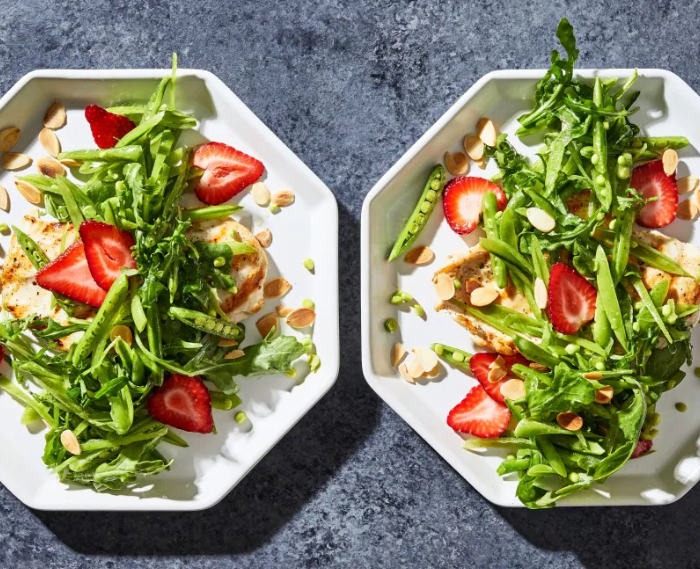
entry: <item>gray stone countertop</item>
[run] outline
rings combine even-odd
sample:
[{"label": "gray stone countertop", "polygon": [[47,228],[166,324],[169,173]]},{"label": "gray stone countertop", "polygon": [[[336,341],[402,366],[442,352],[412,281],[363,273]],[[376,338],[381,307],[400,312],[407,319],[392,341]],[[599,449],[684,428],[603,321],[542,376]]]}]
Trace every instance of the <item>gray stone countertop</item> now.
[{"label": "gray stone countertop", "polygon": [[0,568],[249,567],[398,567],[551,567],[555,568],[698,567],[700,492],[696,489],[674,505],[652,508],[566,509],[533,512],[495,507],[485,500],[370,390],[363,378],[360,361],[359,279],[360,214],[363,197],[379,178],[480,76],[494,69],[547,68],[558,18],[566,15],[575,26],[584,67],[668,68],[696,89],[700,89],[700,5],[687,0],[549,1],[377,1],[321,0],[230,2],[222,0],[0,1],[0,92],[6,92],[22,75],[36,68],[148,68],[168,66],[171,52],[178,51],[182,67],[205,68],[219,76],[336,193],[340,211],[341,330],[342,362],[338,384],[217,507],[198,513],[51,513],[31,511],[0,486]]}]

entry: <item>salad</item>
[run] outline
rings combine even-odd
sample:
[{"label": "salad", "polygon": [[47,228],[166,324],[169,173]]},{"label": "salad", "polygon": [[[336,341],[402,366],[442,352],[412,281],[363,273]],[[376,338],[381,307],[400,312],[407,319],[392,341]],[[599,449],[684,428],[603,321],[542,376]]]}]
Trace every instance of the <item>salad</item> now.
[{"label": "salad", "polygon": [[[660,397],[684,380],[683,365],[691,363],[691,326],[698,322],[700,249],[655,231],[679,219],[688,220],[698,216],[698,177],[677,178],[678,150],[690,144],[683,136],[647,137],[633,121],[639,92],[634,90],[637,71],[626,81],[597,78],[590,84],[573,76],[578,54],[572,26],[563,18],[556,32],[566,54],[552,51],[551,66],[535,87],[533,110],[519,117],[516,135],[527,144],[540,144],[534,161],[520,154],[485,116],[477,124],[477,132],[464,139],[464,153],[445,154],[445,167],[435,166],[414,211],[388,257],[420,265],[435,257],[426,245],[410,249],[441,198],[447,224],[460,236],[481,228],[486,235],[466,253],[460,253],[432,276],[440,310],[448,311],[485,351],[474,354],[441,343],[418,349],[404,362],[407,350],[397,343],[391,352],[392,363],[409,383],[438,375],[439,359],[472,374],[478,382],[448,414],[447,424],[465,438],[464,449],[504,448],[508,454],[496,472],[517,481],[517,497],[528,508],[547,508],[569,495],[601,484],[631,459],[642,460],[651,453],[661,418],[656,408]],[[492,179],[467,175],[471,160],[482,169],[492,160],[500,172]],[[415,303],[409,292],[396,291],[392,304]],[[384,323],[388,332],[397,331],[395,319]]]},{"label": "salad", "polygon": [[[263,310],[266,300],[282,297],[292,286],[285,278],[267,280],[269,229],[256,234],[230,216],[243,208],[226,202],[251,185],[255,204],[277,211],[294,203],[294,193],[287,189],[271,193],[260,179],[265,169],[262,162],[222,142],[208,142],[193,149],[179,142],[183,131],[196,128],[197,119],[175,108],[176,56],[171,76],[164,78],[146,104],[127,104],[105,109],[93,104],[86,107],[84,128],[91,131],[97,148],[61,151],[56,131],[66,123],[66,108],[58,101],[47,110],[39,140],[50,155],[37,162],[40,173],[17,177],[17,190],[30,202],[46,206],[29,214],[12,231],[12,242],[0,275],[4,318],[0,323],[0,343],[13,372],[13,379],[0,376],[0,388],[25,407],[21,423],[43,422],[47,427],[43,463],[63,481],[87,485],[98,491],[127,490],[140,478],[171,468],[167,445],[188,446],[177,430],[204,434],[216,432],[215,421],[246,423],[246,413],[231,411],[241,404],[235,378],[280,373],[295,375],[294,362],[306,354],[311,372],[321,365],[309,333],[316,317],[312,301],[299,308],[279,306],[254,322],[263,340],[246,345],[246,320]],[[6,151],[1,160],[4,169],[18,169],[31,163],[31,157]],[[13,127],[0,133],[2,151],[10,150],[20,131]],[[184,194],[191,191],[206,205],[187,209],[180,205]],[[283,317],[289,327],[307,335],[279,335]],[[9,197],[3,187],[0,197],[5,204]]]}]

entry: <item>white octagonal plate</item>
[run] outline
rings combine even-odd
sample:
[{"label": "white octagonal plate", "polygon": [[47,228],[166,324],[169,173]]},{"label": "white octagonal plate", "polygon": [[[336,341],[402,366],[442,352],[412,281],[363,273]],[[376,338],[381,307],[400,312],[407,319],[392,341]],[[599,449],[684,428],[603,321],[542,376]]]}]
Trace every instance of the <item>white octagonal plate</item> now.
[{"label": "white octagonal plate", "polygon": [[[430,245],[437,257],[430,265],[415,267],[399,259],[390,264],[385,258],[418,199],[431,168],[442,161],[445,151],[459,151],[465,135],[474,132],[478,118],[489,116],[503,132],[511,134],[517,129],[516,118],[531,108],[535,85],[545,72],[541,70],[497,71],[484,76],[443,115],[377,183],[365,199],[362,216],[362,325],[363,371],[370,386],[482,495],[498,505],[521,506],[514,493],[517,482],[503,480],[495,471],[505,453],[491,451],[481,455],[461,449],[462,438],[446,425],[447,412],[465,396],[476,380],[456,369],[446,367],[438,379],[410,386],[390,365],[389,352],[394,342],[401,341],[408,349],[437,342],[476,351],[468,333],[446,314],[433,311],[437,299],[431,281],[434,271],[446,264],[447,255],[461,251],[478,242],[480,229],[462,239],[445,224],[442,208],[438,206],[415,244]],[[662,418],[660,433],[654,441],[655,453],[629,463],[603,485],[561,501],[559,505],[655,505],[673,502],[685,494],[700,478],[698,448],[700,433],[700,383],[687,368],[688,378],[676,389],[664,395],[658,408]],[[637,103],[642,108],[632,119],[649,135],[684,135],[693,145],[680,151],[679,176],[700,172],[700,97],[677,76],[664,70],[641,70],[635,89],[642,91]],[[427,310],[425,323],[414,314],[391,305],[388,300],[397,288],[408,290]],[[700,236],[693,223],[679,220],[663,231],[700,247]],[[632,70],[583,70],[578,77],[629,77]],[[387,334],[382,324],[389,316],[399,319],[400,334]],[[490,177],[498,171],[493,163],[483,172],[472,163],[471,175]],[[523,145],[515,136],[509,139],[520,152],[533,157],[535,148]],[[691,412],[682,414],[673,408],[677,401],[687,402]],[[700,345],[693,350],[696,363],[700,363]]]},{"label": "white octagonal plate", "polygon": [[[177,107],[198,118],[197,132],[184,132],[180,142],[191,146],[210,139],[225,142],[260,159],[266,168],[263,180],[271,190],[289,188],[296,193],[296,202],[276,215],[255,205],[248,190],[232,200],[246,208],[234,217],[256,232],[269,226],[273,234],[273,243],[267,251],[270,262],[268,278],[284,275],[294,286],[283,302],[298,307],[304,298],[314,299],[318,312],[313,335],[322,364],[317,373],[309,375],[305,362],[298,363],[299,375],[294,380],[283,375],[237,380],[241,388],[242,407],[251,420],[242,426],[233,421],[233,411],[214,411],[218,435],[181,434],[191,445],[185,449],[163,444],[158,449],[176,460],[171,470],[143,480],[134,493],[97,493],[87,488],[63,484],[42,465],[43,433],[31,433],[19,423],[23,409],[5,394],[0,394],[0,481],[25,504],[38,509],[73,510],[193,510],[208,508],[221,500],[328,390],[336,380],[339,367],[337,244],[338,221],[336,200],[328,188],[218,78],[206,71],[182,70],[178,72]],[[22,78],[0,101],[0,129],[14,124],[23,132],[14,150],[28,154],[36,160],[45,154],[37,140],[45,110],[53,100],[61,100],[68,109],[68,124],[57,132],[64,150],[95,147],[82,111],[91,102],[105,107],[118,102],[145,102],[157,84],[170,71],[142,70],[64,71],[36,71]],[[0,213],[0,222],[16,224],[30,208],[13,187],[14,173],[2,172],[0,182],[11,194],[10,214]],[[260,340],[252,318],[247,321],[247,342]],[[301,264],[306,256],[315,260],[315,274],[310,274]],[[3,251],[8,251],[9,237],[0,238]],[[277,302],[267,301],[264,311],[271,309]],[[4,362],[2,372],[10,374],[10,367]]]}]

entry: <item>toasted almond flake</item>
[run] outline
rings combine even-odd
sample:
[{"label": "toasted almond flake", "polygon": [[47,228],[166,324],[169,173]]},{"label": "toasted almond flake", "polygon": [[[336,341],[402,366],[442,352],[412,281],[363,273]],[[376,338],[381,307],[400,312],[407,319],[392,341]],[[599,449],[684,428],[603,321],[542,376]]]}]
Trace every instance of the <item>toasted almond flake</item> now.
[{"label": "toasted almond flake", "polygon": [[469,163],[465,154],[459,152],[451,153],[446,151],[444,158],[445,165],[448,171],[454,176],[463,175],[467,173],[469,169]]},{"label": "toasted almond flake", "polygon": [[450,276],[445,273],[441,273],[437,275],[434,285],[436,293],[441,300],[446,301],[454,297],[455,293],[455,289],[454,280]]},{"label": "toasted almond flake", "polygon": [[65,158],[58,161],[66,167],[73,168],[80,167],[82,163],[78,161],[70,158]]},{"label": "toasted almond flake", "polygon": [[110,332],[109,337],[112,342],[118,337],[122,338],[130,347],[133,342],[133,334],[131,330],[128,326],[122,325],[121,324],[113,327]]},{"label": "toasted almond flake", "polygon": [[17,127],[11,126],[13,127],[8,127],[0,131],[0,151],[5,152],[11,149],[17,142],[20,136],[21,132]]},{"label": "toasted almond flake", "polygon": [[237,359],[245,355],[245,351],[238,349],[228,352],[224,357],[224,359],[229,360]]},{"label": "toasted almond flake", "polygon": [[543,365],[536,362],[531,362],[528,367],[536,371],[543,372],[548,372],[549,370],[550,369]]},{"label": "toasted almond flake", "polygon": [[583,378],[589,380],[597,380],[602,379],[603,376],[601,372],[595,371],[591,371],[593,372],[587,372],[582,375]]},{"label": "toasted almond flake", "polygon": [[491,147],[495,147],[498,134],[498,132],[493,122],[487,117],[482,117],[477,123],[476,128],[476,132],[483,143]]},{"label": "toasted almond flake", "polygon": [[493,288],[489,287],[479,287],[472,292],[470,296],[470,300],[473,305],[479,307],[486,306],[490,304],[496,300],[499,295],[498,291]]},{"label": "toasted almond flake", "polygon": [[288,325],[296,329],[302,329],[311,326],[315,320],[315,310],[304,308],[296,308],[285,318]]},{"label": "toasted almond flake", "polygon": [[60,441],[62,445],[67,451],[76,456],[81,454],[82,450],[79,442],[75,434],[70,430],[64,430],[60,436]]},{"label": "toasted almond flake", "polygon": [[695,176],[690,175],[684,177],[677,180],[677,187],[679,194],[684,194],[692,192],[697,189],[700,182],[699,178]]},{"label": "toasted almond flake", "polygon": [[479,161],[483,159],[484,155],[484,144],[480,138],[477,134],[473,134],[465,137],[463,143],[465,151],[470,158],[475,161]]},{"label": "toasted almond flake", "polygon": [[438,363],[438,359],[436,354],[431,350],[421,347],[417,347],[412,350],[413,354],[419,362],[424,371],[428,371],[433,369]]},{"label": "toasted almond flake", "polygon": [[38,160],[37,161],[36,165],[39,172],[44,175],[54,178],[58,175],[65,176],[66,172],[65,168],[57,161],[52,158],[48,157],[43,157]]},{"label": "toasted almond flake", "polygon": [[534,295],[536,304],[539,308],[543,310],[547,307],[548,299],[548,291],[546,286],[543,280],[538,277],[535,281],[534,288]]},{"label": "toasted almond flake", "polygon": [[487,378],[490,383],[497,383],[506,377],[507,373],[507,367],[504,358],[499,354],[496,359],[490,364]]},{"label": "toasted almond flake", "polygon": [[571,412],[564,412],[557,415],[557,423],[563,428],[570,431],[577,431],[581,429],[583,425],[583,420],[580,416],[575,413]]},{"label": "toasted almond flake", "polygon": [[595,399],[596,403],[605,404],[610,403],[613,397],[614,393],[614,389],[610,386],[606,386],[596,391]]},{"label": "toasted almond flake", "polygon": [[10,204],[10,200],[9,195],[6,189],[3,185],[0,185],[0,209],[5,211],[9,211]]},{"label": "toasted almond flake", "polygon": [[254,200],[256,204],[262,207],[267,207],[269,204],[271,199],[271,195],[269,190],[266,185],[262,182],[257,182],[253,184],[251,191]]},{"label": "toasted almond flake", "polygon": [[60,142],[56,134],[52,129],[45,128],[40,131],[39,136],[39,141],[41,145],[51,156],[55,158],[60,152],[61,148]]},{"label": "toasted almond flake", "polygon": [[475,163],[479,169],[483,170],[486,168],[487,162],[486,158],[485,157],[483,158],[475,161]]},{"label": "toasted almond flake", "polygon": [[263,248],[267,248],[271,245],[272,239],[272,234],[270,229],[266,229],[256,234],[255,233],[255,237],[259,243]]},{"label": "toasted almond flake", "polygon": [[266,283],[264,287],[264,297],[269,299],[270,298],[278,298],[285,295],[293,286],[283,277],[279,277],[271,280]]},{"label": "toasted almond flake", "polygon": [[481,286],[478,280],[474,279],[475,278],[471,278],[469,279],[468,279],[464,286],[467,293],[470,294]]},{"label": "toasted almond flake", "polygon": [[17,170],[22,169],[28,166],[33,162],[30,156],[21,153],[7,152],[2,155],[1,164],[3,169],[8,170]]},{"label": "toasted almond flake", "polygon": [[414,384],[415,382],[414,378],[412,377],[408,371],[407,364],[403,363],[399,365],[398,369],[401,376],[404,380],[411,384]]},{"label": "toasted almond flake", "polygon": [[221,338],[218,343],[218,347],[234,347],[238,345],[238,343],[236,340],[225,338]]},{"label": "toasted almond flake", "polygon": [[433,260],[435,256],[434,253],[430,247],[421,245],[409,250],[404,257],[405,262],[416,265],[421,265],[429,263]]},{"label": "toasted almond flake", "polygon": [[273,204],[279,207],[287,207],[293,204],[295,200],[295,196],[294,192],[288,189],[282,189],[275,191],[272,195],[271,200]]},{"label": "toasted almond flake", "polygon": [[285,317],[289,315],[294,309],[291,307],[280,305],[276,307],[276,311],[279,317]]},{"label": "toasted almond flake", "polygon": [[24,198],[31,203],[36,205],[41,203],[41,193],[36,187],[29,183],[24,181],[19,180],[15,180],[15,185],[17,189]]},{"label": "toasted almond flake", "polygon": [[440,366],[439,361],[434,367],[432,370],[426,371],[423,373],[421,377],[427,379],[433,379],[439,376],[440,370]]},{"label": "toasted almond flake", "polygon": [[525,382],[520,379],[514,378],[503,383],[500,387],[500,392],[505,398],[513,400],[518,400],[524,397],[526,393]]},{"label": "toasted almond flake", "polygon": [[256,326],[260,334],[264,338],[266,338],[272,329],[276,327],[276,331],[279,331],[279,322],[278,315],[274,312],[270,312],[261,317],[256,323]]},{"label": "toasted almond flake", "polygon": [[417,379],[421,377],[426,370],[422,366],[418,358],[414,356],[408,359],[406,363],[406,367],[409,374],[412,378]]},{"label": "toasted almond flake", "polygon": [[677,211],[677,217],[683,220],[694,220],[698,215],[698,204],[696,200],[692,198],[689,198],[679,203]]},{"label": "toasted almond flake", "polygon": [[403,345],[399,343],[395,343],[392,348],[390,353],[391,365],[394,367],[398,367],[402,360],[407,355],[407,351]]},{"label": "toasted almond flake", "polygon": [[673,149],[668,149],[663,152],[662,158],[662,162],[664,171],[667,176],[671,176],[676,171],[678,164],[679,160],[677,152]]},{"label": "toasted almond flake", "polygon": [[527,218],[534,227],[540,231],[546,233],[550,232],[554,229],[556,224],[555,219],[542,209],[535,207],[531,207],[527,209]]},{"label": "toasted almond flake", "polygon": [[46,128],[54,129],[59,129],[66,124],[67,115],[65,106],[60,101],[55,100],[48,108],[45,114],[43,123]]}]

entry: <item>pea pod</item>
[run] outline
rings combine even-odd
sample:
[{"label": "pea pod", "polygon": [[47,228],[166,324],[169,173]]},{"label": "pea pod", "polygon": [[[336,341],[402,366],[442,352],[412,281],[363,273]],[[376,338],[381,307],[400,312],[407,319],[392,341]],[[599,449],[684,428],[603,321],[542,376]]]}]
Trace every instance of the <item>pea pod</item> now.
[{"label": "pea pod", "polygon": [[630,279],[635,290],[639,295],[645,308],[649,313],[669,343],[669,344],[673,343],[673,339],[670,335],[668,330],[658,310],[640,277],[632,276]]},{"label": "pea pod", "polygon": [[555,473],[562,477],[567,477],[567,469],[558,452],[550,440],[547,437],[541,436],[536,438],[537,444],[545,458],[546,458]]},{"label": "pea pod", "polygon": [[608,320],[615,336],[626,351],[628,350],[628,346],[626,332],[619,303],[617,297],[608,261],[602,246],[599,245],[596,253],[598,296],[598,301],[602,303]]},{"label": "pea pod", "polygon": [[548,264],[544,256],[537,236],[533,234],[530,243],[530,249],[535,275],[542,280],[547,287],[549,286],[549,274],[550,272]]},{"label": "pea pod", "polygon": [[638,143],[647,145],[651,148],[664,149],[681,149],[690,145],[689,141],[686,137],[680,136],[669,136],[667,137],[639,137],[634,140],[639,142]]},{"label": "pea pod", "polygon": [[613,283],[617,285],[626,269],[629,257],[634,219],[634,210],[628,209],[622,215],[617,218],[615,229],[615,238],[612,251],[612,268],[611,272],[613,279]]},{"label": "pea pod", "polygon": [[134,323],[138,331],[141,332],[146,328],[148,322],[139,294],[134,294],[131,304],[131,312]]},{"label": "pea pod", "polygon": [[571,436],[576,434],[553,423],[546,423],[527,418],[525,418],[519,422],[514,432],[516,437],[530,437],[542,435],[566,435]]},{"label": "pea pod", "polygon": [[473,354],[447,345],[437,343],[433,343],[430,347],[436,354],[446,360],[450,363],[462,367],[469,368],[470,361]]},{"label": "pea pod", "polygon": [[242,339],[244,334],[242,327],[236,324],[225,321],[220,318],[213,317],[201,312],[184,308],[171,306],[168,311],[168,314],[188,326],[213,335],[224,338],[238,340]]},{"label": "pea pod", "polygon": [[532,277],[533,271],[525,257],[512,246],[499,239],[480,238],[480,245],[488,251],[502,258],[506,261],[513,264],[524,272],[530,277]]},{"label": "pea pod", "polygon": [[499,235],[500,239],[516,250],[518,250],[518,239],[515,224],[515,218],[516,214],[514,209],[506,208],[503,212],[500,220]]},{"label": "pea pod", "polygon": [[210,206],[198,208],[186,209],[182,210],[182,218],[191,221],[199,221],[225,218],[243,209],[242,206],[234,205],[217,205],[213,206]]},{"label": "pea pod", "polygon": [[593,338],[596,344],[607,351],[611,350],[612,344],[612,330],[604,309],[602,302],[597,302],[592,330]]},{"label": "pea pod", "polygon": [[390,262],[394,260],[411,246],[427,223],[429,217],[436,205],[441,195],[445,185],[446,175],[445,170],[442,166],[438,164],[432,170],[419,200],[418,201],[414,210],[405,226],[399,235],[392,249],[388,259]]},{"label": "pea pod", "polygon": [[[597,173],[594,179],[596,195],[603,208],[604,211],[608,211],[612,203],[612,190],[608,170],[608,162],[606,134],[604,122],[604,118],[600,116],[593,116],[593,146],[597,160],[595,164],[595,168]],[[600,78],[596,78],[593,93],[593,102],[599,111],[604,105],[604,97],[602,84]]]},{"label": "pea pod", "polygon": [[15,226],[11,226],[14,232],[18,243],[36,270],[40,270],[44,266],[50,262],[47,256],[35,241]]},{"label": "pea pod", "polygon": [[70,159],[87,162],[135,162],[140,160],[143,155],[143,148],[139,145],[134,145],[130,146],[125,146],[108,149],[80,150],[61,152],[58,156],[58,160]]},{"label": "pea pod", "polygon": [[513,341],[518,349],[528,360],[536,362],[550,369],[554,369],[560,362],[559,358],[552,352],[544,349],[533,342],[521,336],[514,336]]},{"label": "pea pod", "polygon": [[[484,227],[487,235],[490,239],[499,239],[498,228],[495,217],[498,210],[497,197],[493,192],[486,192],[483,197],[482,207]],[[491,267],[496,285],[500,288],[505,288],[507,285],[507,275],[505,261],[492,253],[490,255]]]}]

